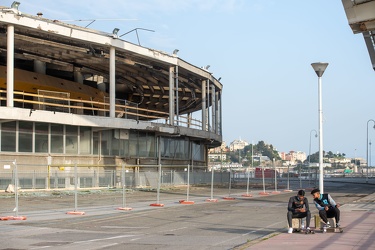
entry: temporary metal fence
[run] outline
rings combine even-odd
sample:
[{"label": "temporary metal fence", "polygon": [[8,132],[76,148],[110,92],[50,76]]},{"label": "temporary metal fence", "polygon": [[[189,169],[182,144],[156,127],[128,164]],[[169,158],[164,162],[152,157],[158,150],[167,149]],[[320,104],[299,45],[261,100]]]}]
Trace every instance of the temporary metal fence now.
[{"label": "temporary metal fence", "polygon": [[[192,170],[191,166],[188,173],[189,166],[166,166],[160,165],[160,172],[158,166],[146,166],[138,165],[136,167],[124,165],[124,167],[111,165],[70,165],[48,166],[34,165],[18,164],[17,178],[20,189],[73,189],[75,186],[75,166],[77,166],[77,184],[78,188],[100,188],[109,187],[114,188],[122,187],[122,171],[126,172],[125,178],[126,188],[140,188],[144,187],[156,189],[159,183],[161,187],[185,185],[189,184],[194,185],[210,185],[212,180],[215,185],[227,185],[230,181],[228,172],[216,172],[213,181],[210,171],[198,170]],[[9,163],[3,162],[0,168],[0,189],[5,190],[9,184],[13,184],[15,177],[14,168],[3,168]]]},{"label": "temporary metal fence", "polygon": [[[289,180],[285,178],[281,178],[278,180],[274,178],[267,178],[263,181],[262,178],[255,178],[254,174],[242,171],[222,171],[216,170],[213,176],[211,171],[207,171],[201,166],[193,166],[185,165],[183,166],[159,165],[140,165],[126,165],[122,166],[108,165],[82,165],[70,164],[54,166],[17,164],[17,183],[20,189],[73,189],[75,186],[75,166],[77,166],[77,188],[118,188],[123,187],[122,172],[126,171],[125,178],[126,188],[147,188],[156,189],[159,187],[167,187],[183,185],[215,185],[223,187],[243,188],[250,185],[270,189],[289,188]],[[11,161],[0,161],[0,190],[5,190],[11,184],[15,183],[14,179],[15,177],[14,168]],[[303,180],[292,177],[290,181],[296,181],[300,182],[300,186],[312,185],[309,180]]]}]

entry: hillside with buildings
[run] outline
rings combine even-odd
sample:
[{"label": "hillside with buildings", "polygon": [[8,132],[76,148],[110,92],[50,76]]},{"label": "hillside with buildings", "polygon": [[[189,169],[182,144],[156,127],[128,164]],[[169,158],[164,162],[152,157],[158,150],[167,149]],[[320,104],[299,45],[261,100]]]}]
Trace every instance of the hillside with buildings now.
[{"label": "hillside with buildings", "polygon": [[[315,152],[309,155],[302,151],[298,151],[292,150],[288,152],[280,152],[275,149],[272,144],[268,144],[262,141],[252,144],[248,143],[246,140],[236,139],[227,145],[225,141],[218,147],[210,149],[208,156],[209,156],[209,166],[217,170],[228,171],[229,169],[239,171],[253,171],[256,167],[275,168],[279,168],[281,173],[290,169],[289,171],[301,172],[313,169],[318,169],[318,152]],[[335,154],[330,151],[324,153],[324,163],[326,172],[343,173],[362,173],[367,165],[365,159],[359,158],[349,158],[345,157],[345,154]]]}]

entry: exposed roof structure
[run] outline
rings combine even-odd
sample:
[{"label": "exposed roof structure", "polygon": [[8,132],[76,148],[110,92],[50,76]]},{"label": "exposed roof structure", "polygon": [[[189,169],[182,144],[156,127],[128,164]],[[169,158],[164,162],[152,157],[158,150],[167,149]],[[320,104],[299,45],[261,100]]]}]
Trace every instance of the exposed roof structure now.
[{"label": "exposed roof structure", "polygon": [[375,0],[342,0],[342,1],[346,14],[349,24],[352,29],[353,33],[357,34],[358,33],[362,33],[369,53],[373,69],[375,70]]},{"label": "exposed roof structure", "polygon": [[190,64],[174,55],[136,45],[122,40],[115,34],[105,33],[65,23],[55,20],[45,19],[41,15],[35,16],[24,14],[15,9],[7,7],[0,7],[3,13],[0,21],[0,65],[6,65],[7,38],[6,34],[8,24],[14,24],[14,48],[15,68],[32,71],[35,59],[46,64],[46,74],[73,81],[75,72],[80,73],[84,79],[83,83],[97,88],[97,77],[101,77],[108,91],[110,68],[110,48],[115,48],[115,68],[116,98],[123,99],[136,103],[140,108],[158,110],[162,112],[169,112],[170,67],[178,67],[178,72],[173,73],[178,79],[178,102],[179,114],[184,114],[202,109],[202,81],[209,80],[211,85],[217,90],[221,90],[223,85],[206,69],[197,67]]}]

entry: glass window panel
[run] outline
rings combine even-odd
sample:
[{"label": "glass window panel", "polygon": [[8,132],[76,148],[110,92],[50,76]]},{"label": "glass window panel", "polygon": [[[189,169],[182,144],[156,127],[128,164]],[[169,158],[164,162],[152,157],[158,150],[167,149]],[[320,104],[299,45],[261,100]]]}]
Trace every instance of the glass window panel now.
[{"label": "glass window panel", "polygon": [[35,134],[35,152],[40,153],[48,153],[48,135],[40,134]]},{"label": "glass window panel", "polygon": [[15,132],[16,130],[16,123],[15,121],[13,122],[5,122],[1,124],[1,127],[2,131],[11,131]]},{"label": "glass window panel", "polygon": [[16,152],[16,134],[17,133],[13,132],[2,131],[1,134],[1,151],[12,152]]},{"label": "glass window panel", "polygon": [[169,157],[171,158],[175,158],[176,148],[176,146],[178,142],[176,140],[172,139],[170,139],[169,148],[168,147],[169,153]]},{"label": "glass window panel", "polygon": [[51,124],[51,134],[59,135],[63,135],[63,125],[59,124]]},{"label": "glass window panel", "polygon": [[80,154],[90,154],[91,152],[91,128],[89,127],[80,127]]},{"label": "glass window panel", "polygon": [[48,134],[48,124],[46,123],[35,123],[35,133],[42,134]]},{"label": "glass window panel", "polygon": [[72,126],[66,125],[65,130],[65,135],[66,133],[65,140],[65,153],[70,154],[77,154],[78,152],[78,127],[76,126]]},{"label": "glass window panel", "polygon": [[32,133],[33,131],[33,124],[34,123],[30,122],[19,121],[19,132]]},{"label": "glass window panel", "polygon": [[34,123],[30,122],[19,121],[18,130],[19,130],[18,143],[18,151],[21,152],[32,152],[32,140],[33,124]]},{"label": "glass window panel", "polygon": [[102,135],[101,142],[101,155],[110,155],[111,140],[112,134],[112,130],[108,130],[106,131],[101,131]]},{"label": "glass window panel", "polygon": [[65,131],[66,129],[66,135],[68,135],[77,136],[78,134],[78,128],[79,127],[75,126],[66,125]]},{"label": "glass window panel", "polygon": [[204,146],[202,145],[196,144],[198,143],[193,143],[193,144],[192,148],[193,147],[192,151],[193,149],[192,156],[193,160],[197,160],[202,161],[204,160]]},{"label": "glass window panel", "polygon": [[99,149],[100,141],[99,132],[93,132],[93,154],[98,155],[99,153]]},{"label": "glass window panel", "polygon": [[59,124],[51,124],[51,153],[64,153],[63,142],[63,125]]},{"label": "glass window panel", "polygon": [[179,139],[177,139],[175,143],[175,158],[180,159],[188,159],[189,153],[189,149],[188,145],[189,145],[187,140]]},{"label": "glass window panel", "polygon": [[54,153],[63,153],[63,136],[61,135],[51,135],[51,152]]},{"label": "glass window panel", "polygon": [[123,151],[122,156],[129,156],[129,140],[123,140]]},{"label": "glass window panel", "polygon": [[12,152],[16,152],[16,123],[15,121],[13,122],[5,122],[1,124],[1,151]]},{"label": "glass window panel", "polygon": [[112,151],[111,155],[113,155],[120,156],[120,154],[122,146],[121,139],[112,138]]},{"label": "glass window panel", "polygon": [[155,142],[156,140],[154,134],[148,134],[147,138],[147,142],[149,146],[148,147],[148,157],[156,157],[156,146]]},{"label": "glass window panel", "polygon": [[139,154],[137,154],[141,157],[147,157],[148,155],[148,148],[147,139],[147,135],[148,134],[139,132],[139,138],[138,140],[139,144],[138,142],[139,148]]},{"label": "glass window panel", "polygon": [[19,142],[18,146],[19,148],[19,152],[32,152],[32,134],[30,133],[19,133],[19,138],[18,136]]},{"label": "glass window panel", "polygon": [[135,131],[130,131],[129,136],[129,142],[128,149],[129,157],[138,157],[138,149],[137,151],[138,145],[138,133]]},{"label": "glass window panel", "polygon": [[65,152],[68,154],[78,154],[78,136],[68,136],[68,135],[64,138],[66,138],[65,148]]},{"label": "glass window panel", "polygon": [[35,152],[40,153],[48,153],[48,135],[49,125],[46,123],[35,123]]}]

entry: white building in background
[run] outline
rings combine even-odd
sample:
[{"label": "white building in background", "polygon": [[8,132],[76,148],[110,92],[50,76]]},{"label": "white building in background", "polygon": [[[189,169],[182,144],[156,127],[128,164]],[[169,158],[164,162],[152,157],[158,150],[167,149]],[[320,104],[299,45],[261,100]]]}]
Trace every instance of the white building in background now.
[{"label": "white building in background", "polygon": [[249,145],[249,143],[243,140],[239,139],[240,140],[234,140],[229,146],[229,150],[231,151],[235,151],[241,149],[241,150],[244,149],[245,146]]},{"label": "white building in background", "polygon": [[289,151],[288,153],[282,152],[279,153],[280,156],[282,160],[289,162],[290,164],[294,164],[299,161],[302,162],[304,162],[307,158],[306,153],[301,151]]},{"label": "white building in background", "polygon": [[226,161],[227,157],[226,153],[209,153],[208,155],[210,163],[211,162]]},{"label": "white building in background", "polygon": [[224,140],[221,145],[221,146],[209,149],[209,154],[213,154],[226,153],[227,149],[226,148],[226,144]]},{"label": "white building in background", "polygon": [[299,161],[304,162],[307,158],[306,153],[301,151],[291,151],[292,157],[292,159],[296,160],[294,161]]}]

